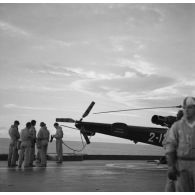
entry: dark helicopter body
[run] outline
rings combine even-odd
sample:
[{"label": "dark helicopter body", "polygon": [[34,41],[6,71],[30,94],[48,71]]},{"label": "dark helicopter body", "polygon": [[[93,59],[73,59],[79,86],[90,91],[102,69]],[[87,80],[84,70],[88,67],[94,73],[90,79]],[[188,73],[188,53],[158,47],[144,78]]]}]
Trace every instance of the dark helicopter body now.
[{"label": "dark helicopter body", "polygon": [[96,134],[94,133],[99,133],[103,134],[117,137],[127,139],[134,141],[134,143],[140,142],[144,143],[158,146],[162,146],[162,142],[164,138],[165,133],[167,132],[167,128],[161,128],[147,127],[133,126],[127,125],[124,123],[118,123],[108,124],[104,123],[84,122],[76,121],[75,124],[76,127],[81,130],[81,133],[86,136],[92,136]]},{"label": "dark helicopter body", "polygon": [[[148,144],[162,147],[162,144],[163,140],[168,128],[172,126],[172,124],[178,119],[174,116],[168,116],[166,117],[155,115],[152,118],[152,123],[163,126],[164,128],[149,127],[135,126],[131,126],[124,123],[118,123],[109,124],[105,123],[85,122],[82,121],[84,117],[88,115],[95,103],[96,102],[92,102],[87,109],[80,120],[76,121],[70,118],[58,118],[57,117],[56,122],[62,122],[75,123],[76,128],[82,133],[88,145],[90,142],[88,136],[93,136],[96,134],[94,133],[99,133],[103,134],[117,137],[131,140],[135,143],[139,142]],[[181,108],[181,106],[171,106],[175,108]],[[150,108],[143,108],[146,109],[152,109]],[[119,110],[122,111],[128,111],[126,110]],[[103,113],[109,113],[107,112],[100,112]],[[169,107],[163,107],[166,108],[171,108]],[[117,112],[115,111],[110,111],[113,112]],[[132,109],[135,110],[137,109]],[[93,113],[96,114],[98,113]]]}]

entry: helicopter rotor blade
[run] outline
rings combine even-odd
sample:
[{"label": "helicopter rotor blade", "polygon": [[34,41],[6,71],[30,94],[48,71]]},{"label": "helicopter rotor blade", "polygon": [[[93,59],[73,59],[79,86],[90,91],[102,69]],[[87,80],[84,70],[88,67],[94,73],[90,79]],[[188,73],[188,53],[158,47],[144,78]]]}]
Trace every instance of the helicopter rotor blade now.
[{"label": "helicopter rotor blade", "polygon": [[64,122],[71,123],[75,123],[75,120],[71,118],[56,118],[56,122]]},{"label": "helicopter rotor blade", "polygon": [[93,107],[95,103],[93,100],[87,109],[82,116],[82,119],[86,117],[89,113]]},{"label": "helicopter rotor blade", "polygon": [[180,104],[179,106],[175,106],[163,107],[155,107],[143,108],[129,109],[117,110],[109,111],[97,112],[92,114],[99,114],[108,113],[117,112],[130,111],[141,110],[152,109],[167,108],[182,108],[182,107]]}]

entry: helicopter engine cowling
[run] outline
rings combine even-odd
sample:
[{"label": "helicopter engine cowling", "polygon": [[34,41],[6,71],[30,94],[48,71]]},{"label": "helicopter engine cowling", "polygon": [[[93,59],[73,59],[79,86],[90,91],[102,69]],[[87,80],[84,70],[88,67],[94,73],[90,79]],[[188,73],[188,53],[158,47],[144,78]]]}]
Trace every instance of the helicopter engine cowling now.
[{"label": "helicopter engine cowling", "polygon": [[152,123],[163,126],[171,127],[174,122],[175,122],[177,118],[173,116],[169,116],[163,117],[165,116],[154,115],[151,120],[152,122]]},{"label": "helicopter engine cowling", "polygon": [[117,133],[122,133],[126,132],[127,128],[127,124],[123,123],[113,123],[111,126],[112,132]]}]

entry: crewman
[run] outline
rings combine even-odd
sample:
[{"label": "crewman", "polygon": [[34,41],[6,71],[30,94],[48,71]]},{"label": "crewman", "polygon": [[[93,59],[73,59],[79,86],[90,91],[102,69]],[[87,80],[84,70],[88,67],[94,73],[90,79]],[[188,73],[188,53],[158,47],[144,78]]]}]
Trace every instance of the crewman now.
[{"label": "crewman", "polygon": [[47,165],[47,151],[49,139],[50,134],[45,123],[43,121],[42,123],[41,121],[40,126],[41,127],[37,135],[38,144],[39,142],[40,144],[40,152],[41,162],[40,167],[46,167]]},{"label": "crewman", "polygon": [[62,129],[59,125],[58,123],[54,123],[54,127],[56,128],[56,134],[52,135],[52,138],[53,136],[56,140],[56,147],[57,159],[56,163],[62,163],[63,159],[63,150],[62,143],[63,133]]},{"label": "crewman", "polygon": [[[175,180],[174,180],[167,178],[166,184],[165,187],[165,192],[175,192],[176,188],[175,185],[176,184]],[[166,142],[170,128],[169,127],[164,137],[164,139],[162,143],[163,146],[166,151]],[[177,121],[181,120],[181,119],[183,116],[183,110],[179,110],[177,113],[176,120]],[[167,157],[163,158],[166,164],[167,161],[166,158]]]},{"label": "crewman", "polygon": [[39,164],[41,163],[41,140],[37,139],[36,140],[37,152],[36,159],[36,163]]},{"label": "crewman", "polygon": [[31,132],[30,134],[31,123],[29,122],[27,122],[25,128],[21,130],[20,136],[21,142],[19,156],[19,164],[18,166],[20,169],[23,163],[23,159],[24,161],[24,168],[30,167],[30,161],[31,149],[32,137],[33,139]]},{"label": "crewman", "polygon": [[168,164],[168,177],[172,180],[176,180],[176,191],[180,192],[185,191],[191,192],[195,191],[195,97],[186,97],[183,102],[184,114],[184,115],[181,120],[174,123],[169,132],[168,135],[166,142],[166,153]]},{"label": "crewman", "polygon": [[[169,129],[168,127],[166,134],[165,132],[164,138],[162,142],[163,147],[165,148],[166,146],[166,140],[168,136],[169,131],[172,125],[171,125]],[[175,122],[181,119],[183,116],[184,115],[183,110],[179,110],[177,113],[176,120]]]},{"label": "crewman", "polygon": [[30,132],[32,136],[31,145],[31,149],[30,162],[30,166],[34,167],[36,165],[33,165],[33,162],[35,158],[35,150],[36,136],[36,129],[35,128],[36,122],[37,121],[33,120],[32,119],[31,124]]},{"label": "crewman", "polygon": [[8,167],[12,167],[17,166],[16,162],[18,158],[18,156],[17,143],[20,137],[20,135],[18,129],[19,123],[20,125],[19,121],[15,120],[13,126],[12,124],[9,130],[10,142],[9,147],[8,162]]}]

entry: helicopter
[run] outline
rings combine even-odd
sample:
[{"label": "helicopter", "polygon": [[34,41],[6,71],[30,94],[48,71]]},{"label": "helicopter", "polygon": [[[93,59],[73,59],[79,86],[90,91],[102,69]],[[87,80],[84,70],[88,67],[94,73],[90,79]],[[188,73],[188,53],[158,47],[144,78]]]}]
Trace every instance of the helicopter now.
[{"label": "helicopter", "polygon": [[[134,142],[135,143],[141,142],[142,143],[153,145],[163,147],[162,143],[164,138],[167,131],[177,119],[177,117],[175,116],[169,116],[163,117],[165,116],[154,115],[151,119],[152,123],[163,126],[161,127],[163,128],[155,127],[151,127],[133,126],[125,124],[126,123],[117,122],[110,124],[106,123],[88,122],[84,122],[83,120],[90,112],[95,104],[95,103],[93,100],[82,116],[80,120],[75,120],[71,118],[56,118],[56,122],[74,123],[76,128],[77,129],[78,129],[85,139],[87,144],[91,144],[90,143],[89,137],[93,136],[97,133],[103,134],[130,140]],[[93,114],[99,114],[113,112],[124,111],[128,111],[129,109],[125,110],[110,111],[95,113]],[[180,106],[162,107],[158,107],[161,108],[182,108],[181,104]],[[152,109],[150,108],[144,108],[147,109]],[[137,110],[135,109],[130,109],[133,110]]]}]

